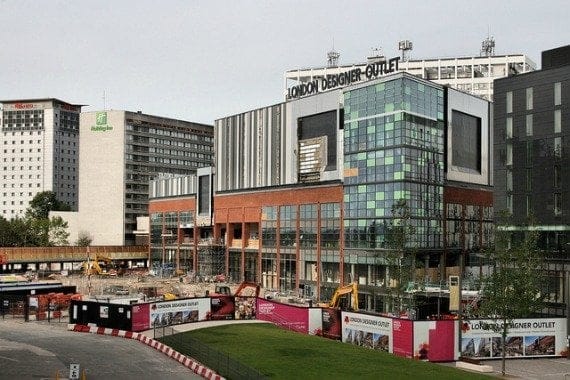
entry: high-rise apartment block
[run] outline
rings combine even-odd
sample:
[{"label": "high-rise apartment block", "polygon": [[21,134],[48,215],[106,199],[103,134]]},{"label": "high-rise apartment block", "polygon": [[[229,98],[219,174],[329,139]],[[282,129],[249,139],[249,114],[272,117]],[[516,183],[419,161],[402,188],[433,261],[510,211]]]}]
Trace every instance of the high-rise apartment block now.
[{"label": "high-rise apartment block", "polygon": [[111,110],[107,111],[82,113],[80,122],[79,191],[79,212],[75,215],[63,214],[70,226],[70,240],[74,242],[81,233],[91,235],[94,245],[131,245],[136,244],[137,217],[148,216],[149,180],[162,176],[195,174],[198,168],[211,166],[213,161],[213,126],[133,112]]},{"label": "high-rise apartment block", "polygon": [[78,201],[79,155],[79,119],[82,106],[68,103],[57,99],[47,98],[45,99],[25,99],[0,101],[3,105],[0,122],[0,173],[1,177],[0,200],[0,216],[9,219],[16,217],[23,217],[30,201],[40,192],[53,191],[58,200],[69,205],[72,210],[76,210]]}]

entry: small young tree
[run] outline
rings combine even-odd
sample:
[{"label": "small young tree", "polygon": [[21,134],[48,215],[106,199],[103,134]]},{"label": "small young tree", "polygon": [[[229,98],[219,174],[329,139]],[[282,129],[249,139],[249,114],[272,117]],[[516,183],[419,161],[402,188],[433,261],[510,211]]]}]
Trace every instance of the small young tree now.
[{"label": "small young tree", "polygon": [[488,253],[488,257],[493,268],[490,274],[483,279],[482,300],[479,310],[480,315],[491,319],[495,322],[490,324],[490,328],[497,333],[501,333],[502,369],[503,377],[505,373],[506,339],[514,319],[527,317],[541,309],[543,305],[543,295],[541,295],[541,286],[543,279],[543,261],[537,249],[537,232],[532,229],[532,223],[530,223],[524,234],[524,238],[517,241],[512,238],[512,232],[507,229],[507,220],[504,215],[496,226],[494,247]]},{"label": "small young tree", "polygon": [[406,291],[409,283],[414,280],[415,262],[415,255],[409,246],[411,236],[415,233],[415,229],[411,224],[411,212],[406,200],[400,199],[394,203],[391,209],[392,216],[391,223],[387,229],[387,245],[389,250],[386,255],[387,263],[388,279],[387,289],[391,296],[392,306],[392,312],[400,314],[411,306],[409,302],[405,302],[407,297],[409,301],[410,296]]},{"label": "small young tree", "polygon": [[90,246],[93,239],[89,233],[85,231],[80,231],[78,235],[78,238],[75,244],[77,245],[75,246],[85,247]]}]

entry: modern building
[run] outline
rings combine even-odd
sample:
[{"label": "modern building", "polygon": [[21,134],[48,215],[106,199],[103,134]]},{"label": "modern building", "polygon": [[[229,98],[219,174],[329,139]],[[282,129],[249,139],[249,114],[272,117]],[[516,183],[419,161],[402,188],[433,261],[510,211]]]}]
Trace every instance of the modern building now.
[{"label": "modern building", "polygon": [[495,172],[495,211],[508,210],[512,216],[513,230],[524,231],[530,216],[534,219],[535,228],[539,231],[539,247],[550,260],[550,268],[548,285],[555,310],[550,314],[564,315],[563,297],[564,291],[564,278],[570,270],[567,261],[570,254],[570,60],[570,45],[542,52],[542,70],[497,80],[495,84],[495,134],[494,138]]},{"label": "modern building", "polygon": [[86,234],[92,237],[92,245],[136,245],[137,218],[149,215],[148,207],[149,181],[160,176],[196,174],[198,168],[211,166],[213,159],[213,126],[126,111],[113,110],[109,111],[82,113],[80,121],[79,192],[79,212],[74,214],[62,214],[70,226],[70,242],[75,241],[80,234]]},{"label": "modern building", "polygon": [[0,116],[0,171],[1,179],[0,216],[8,219],[23,217],[30,201],[40,192],[53,191],[59,201],[67,204],[72,210],[76,210],[78,201],[79,151],[79,121],[82,105],[71,104],[54,98],[43,98],[41,99],[22,99],[1,101],[3,107]]},{"label": "modern building", "polygon": [[[486,39],[483,43],[483,48],[480,56],[449,57],[425,59],[407,59],[406,54],[398,61],[397,71],[405,71],[418,77],[432,81],[436,83],[476,95],[488,100],[493,101],[493,83],[495,79],[532,71],[536,69],[536,64],[527,56],[523,54],[494,55],[494,40]],[[364,75],[370,63],[386,62],[386,58],[378,55],[370,57],[366,62],[338,66],[338,52],[329,52],[329,65],[325,67],[308,68],[289,70],[285,72],[284,77],[285,95],[291,86],[310,82],[353,69],[359,69]],[[400,41],[400,48],[404,53],[411,50],[411,41]]]},{"label": "modern building", "polygon": [[[410,209],[406,221],[416,232],[401,248],[417,261],[417,282],[446,282],[447,275],[460,273],[461,259],[485,246],[489,241],[493,214],[492,201],[491,103],[479,98],[396,70],[388,64],[369,78],[351,68],[339,73],[326,84],[331,91],[313,91],[323,83],[301,85],[287,90],[294,94],[287,102],[215,120],[215,169],[211,242],[223,251],[223,265],[219,271],[233,281],[257,281],[265,287],[286,291],[303,291],[306,296],[326,299],[340,283],[359,282],[362,309],[384,311],[383,297],[389,285],[388,257],[393,251],[394,232],[403,219],[393,213],[394,205],[403,204]],[[193,209],[191,200],[183,207],[181,197],[161,200],[159,217],[182,208]],[[162,242],[156,233],[150,244],[159,246]],[[201,272],[199,253],[195,271]],[[202,235],[204,227],[197,227]]]}]

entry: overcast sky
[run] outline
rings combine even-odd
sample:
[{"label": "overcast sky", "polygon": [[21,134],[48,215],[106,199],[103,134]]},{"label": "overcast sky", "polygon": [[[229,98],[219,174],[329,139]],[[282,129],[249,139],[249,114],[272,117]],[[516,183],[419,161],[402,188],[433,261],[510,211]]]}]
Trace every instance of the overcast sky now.
[{"label": "overcast sky", "polygon": [[54,97],[72,103],[89,105],[83,110],[121,109],[211,124],[218,118],[280,102],[283,98],[283,72],[290,69],[326,65],[326,52],[333,47],[341,54],[339,63],[346,64],[364,61],[374,48],[380,48],[387,57],[398,56],[398,40],[407,39],[413,42],[412,58],[426,58],[477,55],[489,31],[496,41],[496,54],[525,53],[540,66],[540,51],[570,44],[569,4],[567,0],[553,1],[425,1],[306,1],[214,1],[134,0],[130,1],[38,0],[0,0],[0,99],[12,99]]}]

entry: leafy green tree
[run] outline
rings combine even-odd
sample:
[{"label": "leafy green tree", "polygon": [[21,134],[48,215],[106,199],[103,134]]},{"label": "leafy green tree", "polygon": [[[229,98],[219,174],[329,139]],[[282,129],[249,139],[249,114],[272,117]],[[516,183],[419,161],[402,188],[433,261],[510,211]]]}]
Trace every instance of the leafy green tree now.
[{"label": "leafy green tree", "polygon": [[21,218],[17,217],[9,221],[9,233],[11,242],[10,246],[38,246],[39,241],[32,226],[32,221],[27,218]]},{"label": "leafy green tree", "polygon": [[478,315],[494,320],[489,326],[494,331],[501,334],[502,372],[505,376],[506,339],[514,319],[527,317],[540,310],[543,305],[544,297],[541,293],[541,285],[543,281],[543,270],[544,262],[537,249],[537,232],[532,229],[532,222],[528,226],[524,238],[517,240],[512,239],[512,232],[507,229],[508,219],[503,215],[496,226],[494,246],[488,253],[488,257],[493,268],[490,274],[483,279],[482,300]]},{"label": "leafy green tree", "polygon": [[86,247],[90,245],[91,245],[92,239],[92,238],[88,232],[84,231],[80,231],[78,235],[78,238],[75,244],[76,244],[76,246]]},{"label": "leafy green tree", "polygon": [[48,219],[50,211],[69,211],[70,207],[66,204],[62,202],[58,201],[55,193],[51,191],[39,192],[31,201],[28,208],[26,211],[26,216],[35,219]]},{"label": "leafy green tree", "polygon": [[415,278],[415,253],[410,247],[410,239],[415,233],[415,229],[411,223],[411,212],[406,200],[400,199],[394,203],[391,209],[392,217],[390,224],[387,229],[387,233],[386,240],[388,248],[386,255],[387,267],[387,290],[390,294],[392,303],[391,308],[393,313],[400,314],[413,306],[413,296],[407,291],[409,284],[413,282]]},{"label": "leafy green tree", "polygon": [[67,232],[68,224],[67,222],[63,220],[60,216],[55,216],[57,217],[52,217],[49,221],[48,234],[49,238],[48,243],[49,246],[59,246],[68,245],[69,232]]},{"label": "leafy green tree", "polygon": [[8,247],[13,246],[13,236],[12,232],[11,223],[7,220],[4,217],[0,216],[0,247]]}]

